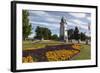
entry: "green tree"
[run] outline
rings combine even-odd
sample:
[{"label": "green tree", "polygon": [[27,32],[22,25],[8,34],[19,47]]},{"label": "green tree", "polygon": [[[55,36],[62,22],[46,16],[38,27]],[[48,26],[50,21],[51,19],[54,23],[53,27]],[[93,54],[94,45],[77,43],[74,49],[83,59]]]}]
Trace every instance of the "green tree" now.
[{"label": "green tree", "polygon": [[85,41],[86,40],[86,36],[85,33],[81,32],[80,35],[80,37],[81,41]]},{"label": "green tree", "polygon": [[74,39],[78,41],[79,44],[79,42],[80,36],[78,27],[75,27],[74,33],[73,37],[74,35]]},{"label": "green tree", "polygon": [[69,29],[68,32],[68,40],[72,42],[73,37],[74,33],[74,30],[73,29]]},{"label": "green tree", "polygon": [[54,40],[59,40],[59,37],[55,34],[51,36],[51,39]]},{"label": "green tree", "polygon": [[45,40],[47,40],[51,39],[51,31],[47,28],[43,28],[43,36]]},{"label": "green tree", "polygon": [[44,31],[40,28],[42,27],[37,26],[36,31],[35,29],[36,35],[34,38],[37,39],[42,39],[43,35],[42,33],[44,33],[41,31]]},{"label": "green tree", "polygon": [[32,32],[31,33],[32,27],[30,23],[29,24],[29,19],[28,18],[29,14],[28,11],[24,10],[22,12],[22,17],[23,29],[23,39],[24,41],[27,37],[28,39],[28,37]]},{"label": "green tree", "polygon": [[49,40],[51,37],[51,31],[47,28],[37,26],[36,31],[35,29],[36,35],[34,38],[37,39],[42,39],[42,38],[46,40]]}]

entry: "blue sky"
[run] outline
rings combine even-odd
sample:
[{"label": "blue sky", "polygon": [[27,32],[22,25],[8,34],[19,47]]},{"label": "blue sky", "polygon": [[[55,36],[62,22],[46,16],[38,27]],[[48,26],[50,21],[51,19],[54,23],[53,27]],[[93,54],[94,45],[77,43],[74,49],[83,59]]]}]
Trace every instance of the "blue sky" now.
[{"label": "blue sky", "polygon": [[62,17],[64,17],[66,19],[67,25],[65,25],[65,28],[67,26],[67,29],[74,29],[76,25],[79,29],[81,33],[82,32],[87,32],[87,35],[91,35],[89,33],[88,26],[91,25],[91,14],[89,13],[75,12],[67,12],[53,11],[42,11],[28,10],[29,14],[29,18],[28,16],[29,20],[30,24],[31,22],[32,28],[33,28],[32,33],[29,37],[33,37],[35,34],[35,30],[37,26],[45,27],[50,29],[52,33],[52,34],[56,34],[59,35],[60,22]]}]

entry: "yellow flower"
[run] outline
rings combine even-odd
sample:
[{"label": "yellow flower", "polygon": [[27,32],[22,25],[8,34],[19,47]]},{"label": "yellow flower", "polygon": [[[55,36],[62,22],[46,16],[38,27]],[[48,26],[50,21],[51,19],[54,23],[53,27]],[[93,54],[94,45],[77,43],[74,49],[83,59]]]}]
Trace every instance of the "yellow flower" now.
[{"label": "yellow flower", "polygon": [[25,57],[23,57],[22,60],[23,63],[27,63],[28,61],[29,60]]},{"label": "yellow flower", "polygon": [[46,56],[49,62],[50,61],[61,61],[68,60],[73,56],[79,52],[76,50],[69,50],[64,49],[60,50],[50,51],[46,52]]},{"label": "yellow flower", "polygon": [[29,63],[33,62],[33,58],[31,56],[27,56],[28,61]]},{"label": "yellow flower", "polygon": [[71,46],[74,48],[80,50],[80,44],[75,44]]},{"label": "yellow flower", "polygon": [[23,63],[29,63],[33,62],[33,58],[30,56],[26,56],[28,57],[23,57],[22,60]]}]

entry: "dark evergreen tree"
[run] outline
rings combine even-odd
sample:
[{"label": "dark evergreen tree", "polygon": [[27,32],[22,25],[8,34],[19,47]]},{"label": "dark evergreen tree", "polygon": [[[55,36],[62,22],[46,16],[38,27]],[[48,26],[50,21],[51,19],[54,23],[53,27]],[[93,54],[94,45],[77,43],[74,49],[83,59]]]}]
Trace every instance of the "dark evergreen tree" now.
[{"label": "dark evergreen tree", "polygon": [[68,32],[68,40],[72,42],[73,37],[74,33],[74,30],[73,29],[69,29]]},{"label": "dark evergreen tree", "polygon": [[86,36],[85,33],[81,32],[80,35],[80,37],[81,41],[85,41],[86,40]]},{"label": "dark evergreen tree", "polygon": [[74,33],[73,37],[74,35],[74,39],[78,41],[79,44],[79,42],[80,36],[78,27],[75,27]]}]

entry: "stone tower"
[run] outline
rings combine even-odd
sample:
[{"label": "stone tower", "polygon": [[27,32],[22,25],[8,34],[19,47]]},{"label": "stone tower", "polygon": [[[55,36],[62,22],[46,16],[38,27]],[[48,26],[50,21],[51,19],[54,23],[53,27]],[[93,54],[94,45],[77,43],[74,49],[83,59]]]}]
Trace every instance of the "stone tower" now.
[{"label": "stone tower", "polygon": [[61,18],[60,27],[60,40],[63,41],[64,41],[64,17]]},{"label": "stone tower", "polygon": [[67,32],[67,26],[65,29],[66,19],[65,21],[64,17],[61,18],[60,27],[60,40],[63,41],[67,41],[68,40],[67,35],[68,37]]}]

